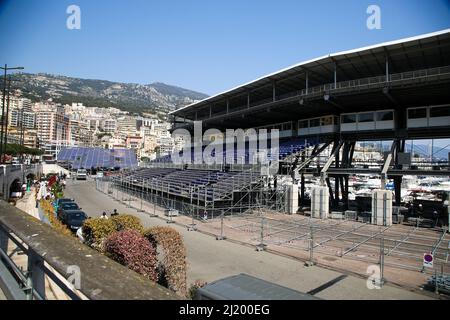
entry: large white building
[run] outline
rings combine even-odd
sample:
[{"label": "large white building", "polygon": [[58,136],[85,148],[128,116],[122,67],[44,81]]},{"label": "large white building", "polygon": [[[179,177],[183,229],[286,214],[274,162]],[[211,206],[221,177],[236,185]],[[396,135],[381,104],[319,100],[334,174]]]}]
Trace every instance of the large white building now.
[{"label": "large white building", "polygon": [[137,120],[135,117],[129,116],[122,116],[124,117],[119,117],[117,120],[118,131],[122,134],[127,135],[135,135],[137,130]]},{"label": "large white building", "polygon": [[[31,100],[26,98],[18,97],[14,95],[10,95],[9,99],[9,106],[8,121],[8,125],[12,127],[21,127],[22,123],[25,128],[30,129],[34,129],[36,126],[36,115],[33,111],[31,105]],[[0,106],[0,116],[2,113],[2,109]],[[0,102],[3,98],[0,94]],[[6,99],[4,104],[8,103]]]},{"label": "large white building", "polygon": [[65,113],[64,107],[57,105],[53,103],[39,103],[34,105],[34,110],[37,114],[36,123],[38,134],[39,139],[44,143],[52,141],[69,141],[69,119]]},{"label": "large white building", "polygon": [[116,119],[112,118],[103,119],[100,126],[103,132],[108,133],[114,133],[117,131],[118,127],[118,122]]}]

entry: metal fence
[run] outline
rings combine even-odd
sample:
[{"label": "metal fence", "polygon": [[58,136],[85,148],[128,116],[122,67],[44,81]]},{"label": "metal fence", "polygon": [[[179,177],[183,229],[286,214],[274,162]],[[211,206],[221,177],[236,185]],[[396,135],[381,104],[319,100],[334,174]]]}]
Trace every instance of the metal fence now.
[{"label": "metal fence", "polygon": [[[131,189],[104,179],[96,181],[97,189],[130,207],[153,216],[158,216],[165,219],[170,223],[175,221],[191,229],[215,235],[218,240],[229,239],[253,246],[258,250],[270,250],[297,258],[311,264],[331,265],[338,261],[345,261],[339,265],[347,266],[351,271],[365,275],[368,267],[374,265],[391,270],[405,270],[433,275],[436,269],[444,276],[450,273],[450,266],[448,262],[450,237],[444,229],[427,229],[398,225],[383,227],[345,219],[333,219],[321,220],[303,216],[282,214],[277,209],[277,205],[284,209],[285,203],[281,204],[274,201],[264,202],[264,198],[257,198],[251,203],[237,203],[233,206],[227,207],[206,208],[195,203],[188,203],[174,199],[170,199],[160,194]],[[423,268],[423,253],[434,253],[434,269]],[[180,216],[175,218],[168,214],[170,209],[178,210]]]}]

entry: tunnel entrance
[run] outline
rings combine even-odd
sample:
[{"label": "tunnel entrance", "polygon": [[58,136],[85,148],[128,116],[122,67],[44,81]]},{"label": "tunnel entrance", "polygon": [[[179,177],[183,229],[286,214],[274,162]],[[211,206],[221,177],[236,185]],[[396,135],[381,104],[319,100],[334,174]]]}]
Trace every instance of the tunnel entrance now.
[{"label": "tunnel entrance", "polygon": [[21,179],[15,179],[11,184],[9,190],[9,194],[10,198],[21,198],[22,196],[22,184],[20,180]]}]

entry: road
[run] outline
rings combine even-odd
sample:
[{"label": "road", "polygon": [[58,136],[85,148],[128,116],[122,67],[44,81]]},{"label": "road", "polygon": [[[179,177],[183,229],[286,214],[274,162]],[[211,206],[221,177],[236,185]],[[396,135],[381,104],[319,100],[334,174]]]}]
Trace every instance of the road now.
[{"label": "road", "polygon": [[[352,300],[371,299],[379,300],[384,299],[431,299],[432,295],[413,292],[400,288],[386,285],[381,289],[369,290],[366,285],[366,279],[359,278],[319,267],[306,267],[299,261],[267,252],[258,252],[253,248],[227,241],[217,241],[214,237],[197,232],[188,231],[184,226],[170,225],[182,234],[187,249],[188,271],[188,284],[198,279],[210,282],[232,275],[245,273],[303,292],[313,292],[316,297],[327,299],[348,299]],[[66,197],[73,198],[90,217],[99,217],[104,210],[109,213],[116,209],[121,213],[131,214],[139,217],[145,227],[156,226],[168,226],[163,219],[150,217],[147,213],[139,213],[136,209],[131,209],[96,190],[94,181],[69,181],[65,193]]]}]

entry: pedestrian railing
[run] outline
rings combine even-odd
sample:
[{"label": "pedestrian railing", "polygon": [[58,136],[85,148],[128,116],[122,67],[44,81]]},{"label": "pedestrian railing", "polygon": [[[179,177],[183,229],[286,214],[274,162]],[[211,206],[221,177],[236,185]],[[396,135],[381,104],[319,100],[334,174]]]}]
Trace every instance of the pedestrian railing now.
[{"label": "pedestrian railing", "polygon": [[[0,200],[0,288],[8,299],[15,300],[23,300],[46,299],[48,294],[45,280],[46,276],[63,291],[67,299],[118,300],[151,300],[174,299],[179,298],[175,293],[147,279],[83,244],[76,237],[71,238],[59,233],[50,226],[32,217],[26,213]],[[12,253],[20,252],[26,257],[27,263],[25,270],[15,263]]]}]

